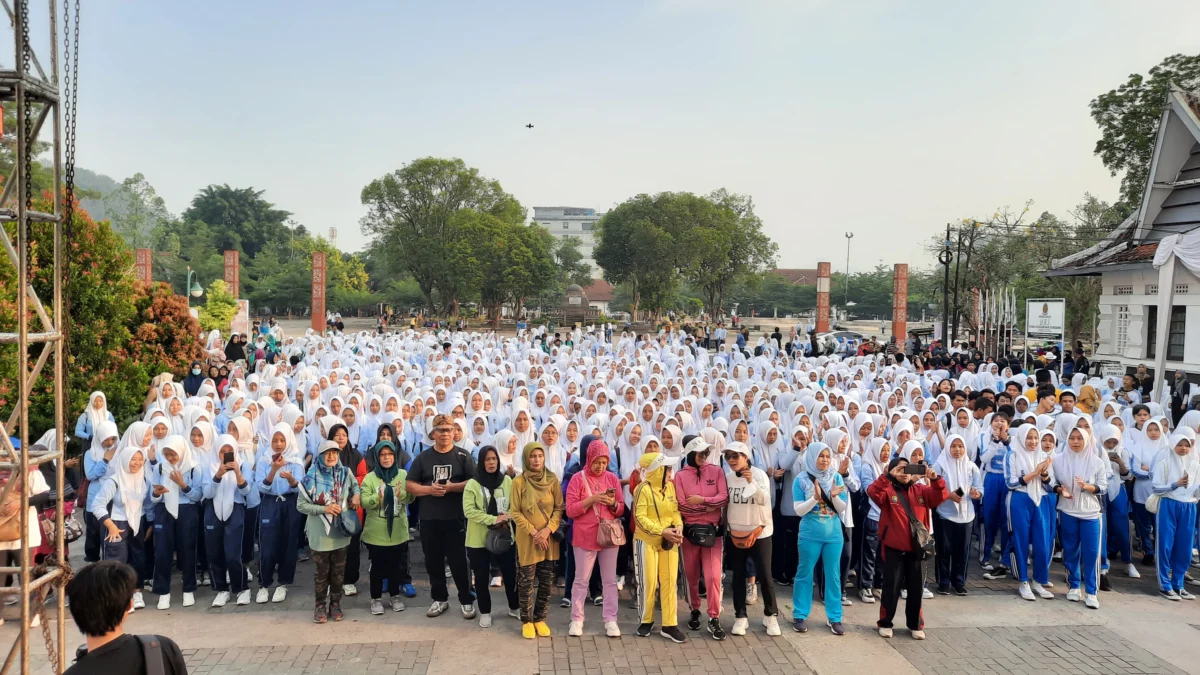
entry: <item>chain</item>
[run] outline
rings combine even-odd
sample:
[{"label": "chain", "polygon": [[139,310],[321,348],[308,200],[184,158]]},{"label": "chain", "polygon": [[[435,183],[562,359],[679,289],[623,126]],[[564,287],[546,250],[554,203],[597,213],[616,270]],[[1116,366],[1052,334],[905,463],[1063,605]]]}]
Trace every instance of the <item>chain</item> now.
[{"label": "chain", "polygon": [[[24,134],[24,151],[22,159],[21,178],[24,188],[25,217],[18,225],[18,238],[23,239],[26,261],[26,278],[22,280],[22,285],[31,284],[34,270],[31,220],[28,213],[31,209],[33,192],[32,181],[33,132],[34,125],[31,118],[32,98],[27,87],[19,104],[23,110],[25,126],[19,130]],[[29,0],[20,0],[21,24],[23,39],[23,58],[22,75],[28,75],[31,67],[32,51],[30,44],[29,17]],[[26,289],[22,288],[20,292],[24,294]]]},{"label": "chain", "polygon": [[63,312],[59,329],[63,343],[64,363],[58,364],[62,371],[60,383],[68,382],[69,340],[71,301],[70,285],[71,243],[75,240],[73,217],[75,197],[74,191],[76,148],[76,136],[80,14],[80,0],[74,0],[74,24],[72,32],[70,0],[63,0],[63,33],[64,83],[60,106],[65,98],[64,114],[65,136],[65,180],[62,210],[63,244],[66,248],[62,257],[62,294]]}]

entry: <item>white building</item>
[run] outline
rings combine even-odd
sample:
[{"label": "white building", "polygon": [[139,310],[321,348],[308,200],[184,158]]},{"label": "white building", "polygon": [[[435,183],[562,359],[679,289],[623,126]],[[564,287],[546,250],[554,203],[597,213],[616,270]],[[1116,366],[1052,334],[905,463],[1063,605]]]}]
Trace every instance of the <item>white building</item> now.
[{"label": "white building", "polygon": [[592,208],[568,207],[534,207],[533,223],[545,228],[558,239],[573,238],[578,241],[578,248],[584,257],[583,261],[591,267],[594,278],[600,278],[601,272],[593,257],[595,243],[594,232],[596,224],[602,215]]},{"label": "white building", "polygon": [[1145,364],[1159,378],[1178,369],[1186,370],[1194,383],[1200,370],[1200,94],[1174,90],[1167,96],[1157,134],[1146,188],[1140,208],[1099,244],[1057,261],[1045,276],[1101,276],[1102,289],[1099,310],[1097,361],[1113,363],[1125,368]]}]

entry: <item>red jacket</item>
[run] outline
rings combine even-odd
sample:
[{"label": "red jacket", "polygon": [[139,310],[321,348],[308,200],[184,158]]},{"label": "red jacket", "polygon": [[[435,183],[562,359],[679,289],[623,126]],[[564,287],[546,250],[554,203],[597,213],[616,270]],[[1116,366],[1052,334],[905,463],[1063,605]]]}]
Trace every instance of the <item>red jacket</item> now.
[{"label": "red jacket", "polygon": [[[888,547],[909,553],[913,550],[911,530],[907,513],[897,496],[896,487],[889,478],[889,474],[883,473],[867,489],[868,496],[880,508],[879,531],[879,539],[885,551]],[[931,521],[931,513],[948,495],[944,479],[940,476],[929,485],[911,483],[907,491],[908,500],[916,518],[929,528]]]}]

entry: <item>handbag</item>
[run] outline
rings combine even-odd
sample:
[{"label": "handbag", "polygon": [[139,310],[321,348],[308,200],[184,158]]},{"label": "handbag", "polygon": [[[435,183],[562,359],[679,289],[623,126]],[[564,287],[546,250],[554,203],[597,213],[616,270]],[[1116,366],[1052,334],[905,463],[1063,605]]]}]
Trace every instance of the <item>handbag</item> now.
[{"label": "handbag", "polygon": [[[63,529],[64,543],[68,544],[76,541],[82,537],[84,532],[83,526],[77,514],[73,509],[68,510],[68,506],[64,504],[64,514]],[[56,535],[55,509],[46,509],[39,517],[48,541],[54,544]]]},{"label": "handbag", "polygon": [[1159,510],[1161,498],[1161,494],[1153,493],[1146,499],[1145,507],[1148,512],[1153,514],[1157,514]]},{"label": "handbag", "polygon": [[485,549],[494,555],[504,555],[511,551],[514,542],[511,525],[511,521],[497,524],[489,526],[486,532],[484,544]]},{"label": "handbag", "polygon": [[[614,548],[622,546],[626,543],[625,531],[619,520],[615,518],[609,519],[602,518],[598,506],[592,505],[598,521],[598,526],[596,538],[597,544],[602,548]],[[593,494],[588,482],[584,476],[583,483],[590,498]]]},{"label": "handbag", "polygon": [[695,525],[685,525],[683,532],[688,541],[697,546],[708,548],[714,547],[717,539],[717,526],[706,524],[697,524]]},{"label": "handbag", "polygon": [[905,491],[896,490],[896,494],[908,517],[911,532],[913,551],[922,555],[921,560],[926,560],[934,554],[936,548],[934,539],[925,525],[916,518]]},{"label": "handbag", "polygon": [[24,487],[19,483],[10,490],[8,497],[0,506],[0,510],[11,508],[13,512],[10,516],[0,519],[0,541],[4,542],[21,540],[20,513],[21,495],[19,491]]}]

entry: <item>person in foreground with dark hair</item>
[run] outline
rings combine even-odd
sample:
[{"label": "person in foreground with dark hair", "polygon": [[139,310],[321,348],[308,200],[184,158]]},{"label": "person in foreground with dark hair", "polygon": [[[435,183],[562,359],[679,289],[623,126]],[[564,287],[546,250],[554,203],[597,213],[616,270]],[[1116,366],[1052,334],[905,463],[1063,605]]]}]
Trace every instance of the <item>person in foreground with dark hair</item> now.
[{"label": "person in foreground with dark hair", "polygon": [[162,659],[162,667],[155,669],[165,675],[186,675],[187,669],[183,656],[177,644],[169,638],[157,635],[141,636],[127,635],[124,631],[124,622],[132,607],[133,595],[137,587],[137,576],[132,567],[114,560],[105,560],[87,566],[78,571],[66,587],[72,617],[78,628],[86,636],[86,653],[78,657],[76,663],[65,671],[64,675],[110,674],[117,673],[136,675],[150,672],[147,658]]}]

